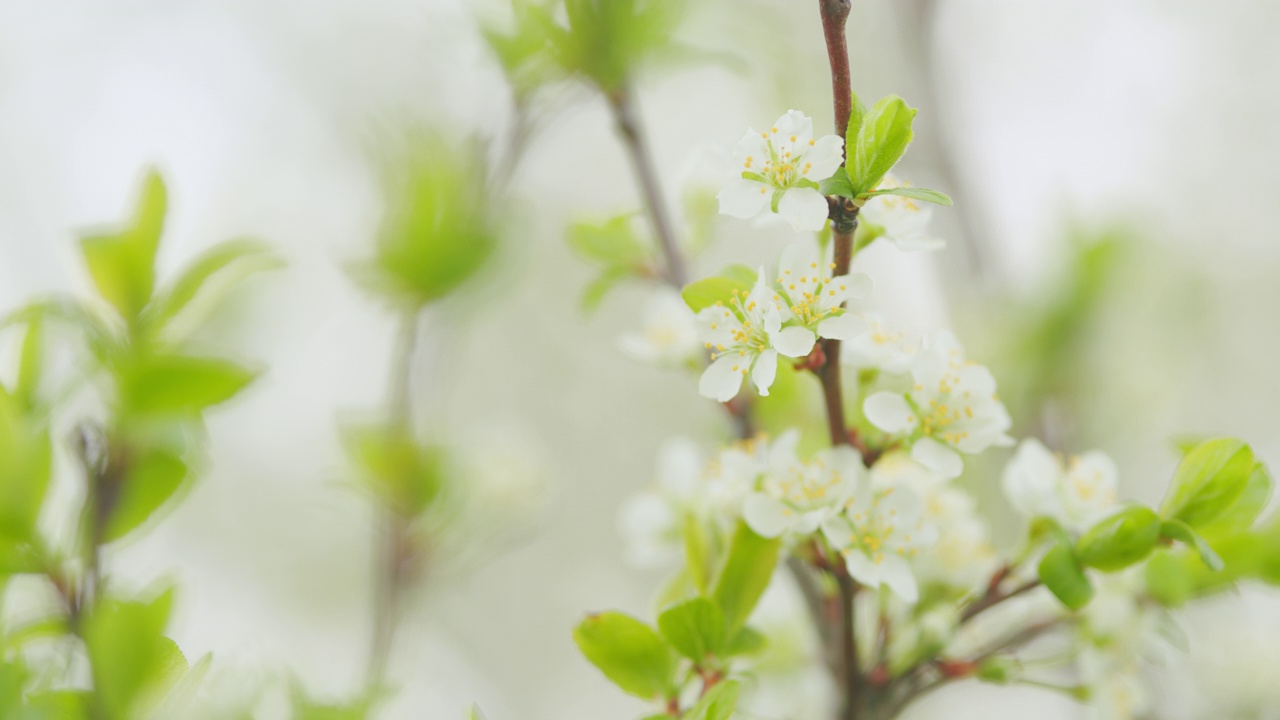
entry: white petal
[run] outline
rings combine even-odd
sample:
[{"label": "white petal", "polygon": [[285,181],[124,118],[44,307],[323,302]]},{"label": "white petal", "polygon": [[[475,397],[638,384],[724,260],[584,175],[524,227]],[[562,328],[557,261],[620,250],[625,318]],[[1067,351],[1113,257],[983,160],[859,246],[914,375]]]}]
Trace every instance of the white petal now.
[{"label": "white petal", "polygon": [[841,315],[824,319],[819,324],[817,329],[818,335],[824,338],[839,340],[850,340],[868,331],[868,326],[863,320],[855,315],[847,312]]},{"label": "white petal", "polygon": [[846,567],[850,575],[861,584],[871,587],[878,587],[881,583],[881,567],[875,563],[862,550],[855,550],[846,554]]},{"label": "white petal", "polygon": [[777,332],[770,334],[770,340],[774,348],[782,355],[793,358],[806,356],[811,352],[816,341],[814,333],[806,328],[797,326],[784,328]]},{"label": "white petal", "polygon": [[786,509],[779,501],[763,493],[753,492],[746,497],[743,508],[743,519],[752,530],[762,537],[771,538],[777,537],[783,533],[792,522],[786,513]]},{"label": "white petal", "polygon": [[904,397],[900,394],[881,391],[867,397],[863,405],[863,410],[867,420],[881,430],[891,433],[899,433],[908,431],[914,426],[916,419],[914,414]]},{"label": "white petal", "polygon": [[770,349],[766,349],[759,354],[751,371],[751,377],[761,396],[767,396],[769,388],[773,383],[776,376],[777,366],[777,351]]},{"label": "white petal", "polygon": [[768,206],[771,197],[770,188],[763,183],[743,178],[739,178],[718,193],[719,213],[746,219],[754,218]]},{"label": "white petal", "polygon": [[749,359],[740,356],[735,352],[723,354],[704,371],[699,381],[699,392],[702,396],[722,402],[727,402],[738,394],[744,375],[743,371]]},{"label": "white petal", "polygon": [[820,181],[832,176],[844,160],[843,149],[844,141],[837,135],[828,135],[816,140],[803,157],[802,168],[809,163],[809,171],[802,174],[807,178]]},{"label": "white petal", "polygon": [[[759,132],[750,128],[735,147],[733,153],[733,161],[740,170],[758,171],[768,159],[768,152],[765,140]],[[751,158],[751,166],[747,165],[747,158]]]},{"label": "white petal", "polygon": [[958,452],[946,445],[931,438],[925,437],[915,442],[911,451],[911,457],[924,466],[949,478],[958,477],[963,471],[963,461]]},{"label": "white petal", "polygon": [[880,564],[880,572],[883,582],[906,603],[913,604],[918,600],[918,589],[916,581],[905,558],[895,555],[885,555]]},{"label": "white petal", "polygon": [[818,262],[818,250],[815,243],[806,240],[790,243],[781,253],[778,264],[779,274],[779,282],[784,283],[797,281],[799,277],[808,275],[812,265]]},{"label": "white petal", "polygon": [[676,437],[666,441],[660,448],[658,458],[658,479],[660,486],[673,497],[686,500],[694,497],[701,486],[704,463],[701,450],[698,444],[688,437]]},{"label": "white petal", "polygon": [[819,191],[812,188],[793,187],[786,191],[779,203],[778,213],[789,222],[793,229],[799,232],[809,231],[816,232],[823,229],[829,214],[829,207],[826,199]]}]

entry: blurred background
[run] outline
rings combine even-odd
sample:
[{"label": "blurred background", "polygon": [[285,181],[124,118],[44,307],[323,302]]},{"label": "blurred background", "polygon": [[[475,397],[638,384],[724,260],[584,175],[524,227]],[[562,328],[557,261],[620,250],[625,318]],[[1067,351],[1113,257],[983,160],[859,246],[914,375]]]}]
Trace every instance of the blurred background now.
[{"label": "blurred background", "polygon": [[[107,558],[127,584],[174,577],[180,587],[173,635],[190,658],[212,651],[227,684],[292,673],[318,696],[345,697],[358,689],[367,645],[372,511],[346,481],[338,421],[383,401],[395,322],[351,282],[343,266],[370,253],[382,208],[369,144],[378,127],[405,119],[501,138],[511,113],[504,77],[478,32],[480,17],[502,25],[505,4],[462,0],[68,1],[0,5],[0,308],[54,292],[84,292],[88,281],[73,242],[79,230],[121,218],[147,163],[163,169],[173,198],[158,271],[164,276],[216,241],[244,235],[266,240],[289,262],[287,270],[259,279],[211,328],[211,339],[268,369],[262,382],[210,416],[211,469],[156,530]],[[1171,437],[1218,434],[1245,437],[1272,467],[1280,466],[1280,321],[1280,234],[1270,213],[1280,181],[1280,6],[1267,2],[1169,1],[856,0],[849,36],[856,91],[870,99],[894,91],[922,110],[902,176],[953,195],[957,207],[934,212],[935,232],[950,241],[943,253],[910,256],[874,246],[857,261],[878,280],[873,303],[920,331],[954,326],[977,360],[991,365],[1018,420],[1014,435],[1039,435],[1064,451],[1105,450],[1119,462],[1123,495],[1155,502],[1177,460]],[[390,672],[403,687],[386,718],[453,717],[475,700],[491,719],[564,720],[638,716],[640,707],[605,683],[574,648],[569,632],[584,611],[614,607],[644,613],[665,575],[628,566],[615,524],[619,505],[652,479],[656,449],[673,434],[714,442],[726,433],[717,406],[697,396],[692,379],[627,361],[615,338],[640,324],[640,293],[624,287],[586,316],[578,298],[593,272],[564,245],[566,225],[639,209],[629,169],[600,96],[569,83],[558,89],[515,177],[502,250],[482,289],[428,319],[416,404],[481,454],[505,454],[548,486],[534,516],[503,549],[443,566],[411,603]],[[719,183],[743,129],[800,108],[830,133],[829,77],[813,0],[699,0],[681,31],[710,61],[650,72],[639,86],[640,107],[673,204],[688,183]],[[1280,629],[1280,594],[1249,588],[1183,614],[1191,650],[1152,670],[1156,718],[1277,717],[1276,648],[1264,641]],[[960,686],[925,700],[910,717],[1078,717],[1070,701],[1033,690]],[[777,253],[779,230],[722,218],[696,270],[707,273],[730,261],[763,262]],[[1009,515],[997,491],[998,466],[970,481],[996,519]]]}]

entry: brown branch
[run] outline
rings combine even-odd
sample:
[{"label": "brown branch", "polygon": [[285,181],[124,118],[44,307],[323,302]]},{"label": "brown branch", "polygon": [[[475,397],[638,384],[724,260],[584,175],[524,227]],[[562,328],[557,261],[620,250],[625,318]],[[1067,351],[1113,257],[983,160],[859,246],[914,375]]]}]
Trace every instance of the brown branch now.
[{"label": "brown branch", "polygon": [[624,87],[608,95],[609,106],[612,110],[617,128],[627,149],[652,228],[666,262],[666,279],[678,289],[687,284],[687,276],[683,258],[679,252],[673,227],[668,217],[660,191],[656,172],[631,91]]},{"label": "brown branch", "polygon": [[989,609],[1011,599],[1031,591],[1041,586],[1041,581],[1037,579],[1032,579],[1007,592],[1000,592],[996,583],[989,587],[988,591],[984,596],[967,607],[962,613],[960,619],[961,624],[968,622]]}]

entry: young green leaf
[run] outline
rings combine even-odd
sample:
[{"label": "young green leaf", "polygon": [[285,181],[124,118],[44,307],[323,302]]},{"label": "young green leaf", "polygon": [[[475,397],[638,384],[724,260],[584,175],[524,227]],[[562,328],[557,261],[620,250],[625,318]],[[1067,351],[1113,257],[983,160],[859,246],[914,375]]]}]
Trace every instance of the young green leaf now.
[{"label": "young green leaf", "polygon": [[686,567],[690,579],[699,593],[704,594],[708,592],[711,579],[711,557],[712,551],[711,540],[703,524],[695,513],[689,512],[684,515],[681,527],[681,534],[685,553]]},{"label": "young green leaf", "polygon": [[851,91],[851,111],[848,125],[845,130],[844,134],[846,151],[852,149],[856,144],[858,135],[867,114],[867,109],[857,94]]},{"label": "young green leaf", "polygon": [[856,195],[873,191],[893,166],[900,160],[913,138],[912,123],[917,111],[907,105],[903,99],[894,94],[878,101],[865,116],[852,146],[845,149],[849,156],[847,164],[849,178]]},{"label": "young green leaf", "polygon": [[915,187],[898,187],[869,191],[858,195],[858,200],[867,199],[883,195],[894,195],[932,203],[944,206],[950,206],[954,203],[951,198],[942,192],[925,188]]},{"label": "young green leaf", "polygon": [[674,691],[674,678],[677,667],[675,656],[668,644],[651,626],[624,614],[611,611],[588,616],[574,631],[574,639],[584,656],[625,692],[646,699],[668,697]]},{"label": "young green leaf", "polygon": [[1239,497],[1226,511],[1210,522],[1201,524],[1197,530],[1200,535],[1207,538],[1227,537],[1250,529],[1269,502],[1272,492],[1273,482],[1265,466],[1257,462],[1251,472],[1243,490]]},{"label": "young green leaf", "polygon": [[142,358],[123,373],[121,385],[122,401],[130,411],[138,414],[195,413],[230,399],[241,391],[257,377],[257,373],[226,360],[182,355],[165,355],[157,354]]},{"label": "young green leaf", "polygon": [[180,489],[187,476],[187,466],[181,459],[166,451],[153,450],[141,456],[129,470],[119,490],[119,494],[111,511],[104,534],[104,541],[109,542],[121,538],[145,522]]},{"label": "young green leaf", "polygon": [[1093,588],[1084,574],[1082,566],[1069,545],[1060,542],[1054,546],[1042,559],[1038,566],[1038,576],[1047,588],[1069,609],[1078,610],[1084,607],[1093,597]]},{"label": "young green leaf", "polygon": [[677,651],[697,663],[701,663],[710,655],[717,655],[723,647],[726,639],[724,618],[718,607],[708,599],[699,597],[671,606],[659,615],[658,626],[663,635]]},{"label": "young green leaf", "polygon": [[767,642],[764,635],[751,627],[743,626],[726,645],[721,652],[721,656],[728,657],[740,655],[750,655],[758,652],[764,648]]},{"label": "young green leaf", "polygon": [[583,259],[603,264],[607,266],[633,266],[645,262],[650,254],[648,247],[636,237],[632,225],[633,214],[628,213],[611,219],[602,224],[578,223],[569,227],[567,234],[567,240],[571,249]]},{"label": "young green leaf", "polygon": [[743,522],[739,522],[731,543],[726,560],[713,592],[713,597],[722,611],[729,635],[733,636],[743,626],[768,585],[778,561],[780,546],[780,538],[767,539],[758,535]]},{"label": "young green leaf", "polygon": [[91,276],[101,297],[113,305],[124,319],[134,320],[150,300],[154,287],[154,263],[167,208],[167,194],[163,180],[153,168],[145,175],[140,195],[130,224],[119,232],[85,237],[81,241],[81,249]]},{"label": "young green leaf", "polygon": [[52,469],[52,445],[47,428],[40,427],[36,420],[25,413],[18,400],[0,388],[0,535],[12,541],[28,541],[33,538],[37,519],[44,501]]},{"label": "young green leaf", "polygon": [[842,166],[837,169],[833,176],[824,180],[820,183],[819,192],[825,196],[839,196],[851,199],[857,196],[851,183],[845,167]]},{"label": "young green leaf", "polygon": [[725,680],[717,684],[704,694],[686,717],[690,720],[728,720],[736,707],[740,692],[739,682],[732,680]]},{"label": "young green leaf", "polygon": [[93,677],[93,686],[107,718],[134,718],[134,707],[144,692],[165,679],[169,668],[170,642],[162,635],[169,617],[172,598],[172,591],[167,591],[149,602],[126,601],[109,598],[99,603],[86,618],[83,635]]},{"label": "young green leaf", "polygon": [[727,304],[733,299],[735,290],[741,293],[749,292],[751,285],[743,282],[739,279],[724,277],[711,277],[691,283],[683,288],[681,294],[687,305],[696,313],[705,308],[715,305],[717,302]]},{"label": "young green leaf", "polygon": [[1142,560],[1155,548],[1160,536],[1160,520],[1156,513],[1147,507],[1134,505],[1107,517],[1085,533],[1077,543],[1076,553],[1082,565],[1110,572],[1117,571]]},{"label": "young green leaf", "polygon": [[164,326],[185,310],[197,297],[208,294],[212,300],[217,294],[211,286],[217,284],[221,290],[228,289],[254,273],[282,267],[284,263],[267,245],[253,240],[240,239],[223,242],[205,251],[182,270],[177,279],[147,307],[144,313],[144,322],[155,328]]},{"label": "young green leaf", "polygon": [[1169,490],[1160,508],[1162,517],[1181,520],[1192,528],[1206,525],[1228,511],[1244,492],[1249,483],[1255,462],[1252,451],[1244,442],[1230,438],[1219,438],[1202,443],[1186,455],[1176,470]]},{"label": "young green leaf", "polygon": [[1224,569],[1224,561],[1190,525],[1180,520],[1175,519],[1162,522],[1159,529],[1161,537],[1181,542],[1196,550],[1204,564],[1211,570],[1218,571]]}]

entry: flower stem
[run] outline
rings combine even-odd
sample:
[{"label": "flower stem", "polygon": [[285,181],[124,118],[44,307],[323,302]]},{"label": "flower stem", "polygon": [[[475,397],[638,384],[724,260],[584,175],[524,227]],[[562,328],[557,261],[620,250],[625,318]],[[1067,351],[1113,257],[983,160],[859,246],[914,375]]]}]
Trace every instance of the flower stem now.
[{"label": "flower stem", "polygon": [[678,249],[674,231],[663,201],[651,155],[631,90],[625,86],[607,96],[618,129],[628,153],[642,196],[646,211],[664,257],[666,268],[665,279],[679,290],[688,282],[683,258]]},{"label": "flower stem", "polygon": [[[385,502],[379,502],[375,508],[375,518],[377,538],[372,616],[372,629],[365,683],[371,692],[376,692],[383,683],[390,657],[406,578],[406,566],[412,553],[408,550],[409,528],[405,518]],[[388,402],[390,410],[390,425],[388,432],[411,434],[413,423],[411,397],[413,360],[416,355],[420,310],[407,310],[402,318],[393,355]]]}]

